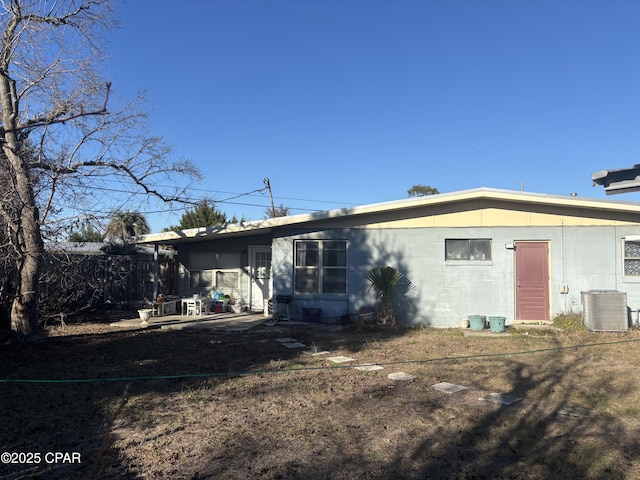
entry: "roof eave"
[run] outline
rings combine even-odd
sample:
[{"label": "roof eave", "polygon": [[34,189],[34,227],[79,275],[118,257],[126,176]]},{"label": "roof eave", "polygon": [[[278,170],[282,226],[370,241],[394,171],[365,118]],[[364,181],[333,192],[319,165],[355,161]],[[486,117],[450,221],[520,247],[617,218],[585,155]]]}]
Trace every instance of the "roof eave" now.
[{"label": "roof eave", "polygon": [[535,203],[543,205],[630,212],[639,213],[640,204],[636,202],[625,202],[577,197],[504,190],[483,187],[474,189],[392,201],[304,214],[233,224],[153,234],[137,237],[136,243],[161,243],[168,244],[204,240],[213,236],[239,236],[269,233],[275,228],[304,224],[318,221],[377,213],[389,212],[402,209],[411,209],[427,206],[471,200],[487,199],[509,201],[521,203]]}]

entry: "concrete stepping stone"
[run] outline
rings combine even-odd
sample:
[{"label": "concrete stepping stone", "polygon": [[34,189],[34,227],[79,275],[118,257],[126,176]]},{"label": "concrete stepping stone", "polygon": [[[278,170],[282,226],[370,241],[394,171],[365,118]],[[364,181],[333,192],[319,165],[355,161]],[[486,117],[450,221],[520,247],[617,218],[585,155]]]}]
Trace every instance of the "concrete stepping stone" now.
[{"label": "concrete stepping stone", "polygon": [[393,380],[410,381],[416,379],[417,377],[413,375],[403,372],[396,372],[394,373],[388,374],[388,378]]},{"label": "concrete stepping stone", "polygon": [[558,414],[566,416],[570,416],[574,417],[583,418],[589,417],[591,414],[590,410],[583,407],[576,406],[570,405],[566,405],[557,411]]},{"label": "concrete stepping stone", "polygon": [[384,367],[379,365],[371,364],[364,364],[353,367],[353,368],[362,371],[367,371],[367,372],[380,370],[384,369]]},{"label": "concrete stepping stone", "polygon": [[521,398],[515,397],[510,395],[499,393],[492,393],[480,398],[478,400],[496,403],[503,405],[510,405],[517,402],[521,400]]},{"label": "concrete stepping stone", "polygon": [[329,354],[331,352],[327,351],[321,351],[309,350],[305,350],[301,353],[308,355],[316,356],[321,355]]},{"label": "concrete stepping stone", "polygon": [[447,382],[440,382],[440,383],[432,385],[432,388],[444,393],[451,394],[468,389],[466,387],[454,384]]},{"label": "concrete stepping stone", "polygon": [[337,356],[333,357],[328,357],[328,360],[334,363],[344,363],[348,362],[355,361],[355,359],[349,357],[343,356]]},{"label": "concrete stepping stone", "polygon": [[289,337],[284,337],[276,339],[277,342],[282,343],[286,343],[297,342],[297,340]]},{"label": "concrete stepping stone", "polygon": [[306,348],[306,345],[296,341],[297,342],[287,342],[281,343],[281,345],[287,348]]}]

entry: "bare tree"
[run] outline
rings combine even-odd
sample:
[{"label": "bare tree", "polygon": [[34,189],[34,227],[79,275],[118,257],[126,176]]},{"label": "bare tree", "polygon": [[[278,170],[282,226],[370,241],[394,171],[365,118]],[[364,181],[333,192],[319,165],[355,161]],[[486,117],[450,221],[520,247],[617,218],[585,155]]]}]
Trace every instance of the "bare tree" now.
[{"label": "bare tree", "polygon": [[198,177],[198,172],[190,162],[173,162],[170,157],[170,150],[160,138],[149,135],[145,128],[145,114],[138,106],[140,98],[120,107],[111,98],[110,84],[101,79],[101,67],[104,59],[102,41],[114,22],[111,0],[0,0],[0,177],[5,185],[0,192],[0,215],[6,224],[15,274],[11,313],[11,328],[18,337],[27,338],[37,331],[36,299],[46,239],[63,236],[64,229],[83,212],[87,212],[125,210],[132,201],[140,209],[141,198],[153,197],[165,202],[178,201],[184,193],[177,185],[177,174]]}]

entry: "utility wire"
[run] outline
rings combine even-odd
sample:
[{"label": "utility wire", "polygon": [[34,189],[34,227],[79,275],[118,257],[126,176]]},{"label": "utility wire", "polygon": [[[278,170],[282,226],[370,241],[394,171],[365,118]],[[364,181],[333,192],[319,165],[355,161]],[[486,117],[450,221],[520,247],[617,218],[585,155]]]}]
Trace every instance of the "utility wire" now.
[{"label": "utility wire", "polygon": [[[243,196],[264,197],[264,195],[259,195],[256,193],[265,191],[266,187],[250,191],[245,193],[224,191],[212,190],[194,187],[190,187],[189,192],[200,192],[212,194],[234,195],[233,196],[222,200],[217,200],[214,202],[225,202],[228,200]],[[301,202],[319,203],[343,205],[358,205],[358,203],[326,200],[279,196],[275,195],[274,199],[280,200],[303,201]],[[132,193],[138,195],[147,195],[143,192],[131,192],[127,190],[116,189],[108,190],[105,187],[104,190],[122,193]],[[174,187],[166,185],[157,185],[158,188],[174,188]],[[104,182],[120,183],[115,180],[105,179]]]}]

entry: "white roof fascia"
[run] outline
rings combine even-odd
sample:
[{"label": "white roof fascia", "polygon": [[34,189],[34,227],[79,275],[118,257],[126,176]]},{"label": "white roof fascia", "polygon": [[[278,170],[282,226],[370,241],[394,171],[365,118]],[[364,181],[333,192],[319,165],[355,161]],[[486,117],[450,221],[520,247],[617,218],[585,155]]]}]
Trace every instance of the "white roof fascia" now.
[{"label": "white roof fascia", "polygon": [[215,236],[231,234],[249,234],[268,233],[274,228],[285,226],[290,226],[328,219],[391,211],[470,200],[485,199],[510,201],[543,205],[574,207],[580,208],[640,213],[640,203],[634,202],[626,202],[603,199],[593,199],[582,197],[545,194],[487,188],[480,188],[391,201],[297,215],[245,222],[237,224],[227,224],[220,226],[206,227],[145,235],[137,238],[136,243],[169,243],[173,241],[178,242],[201,237]]}]

